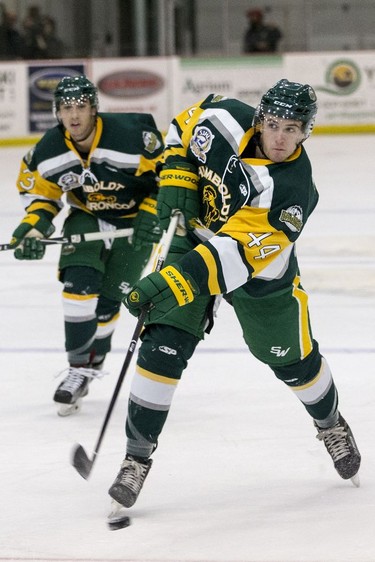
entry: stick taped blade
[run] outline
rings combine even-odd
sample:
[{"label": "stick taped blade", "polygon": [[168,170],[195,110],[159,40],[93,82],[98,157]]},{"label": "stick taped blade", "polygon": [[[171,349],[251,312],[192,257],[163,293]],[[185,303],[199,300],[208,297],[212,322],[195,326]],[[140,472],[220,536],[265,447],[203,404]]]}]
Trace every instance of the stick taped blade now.
[{"label": "stick taped blade", "polygon": [[94,462],[89,459],[85,451],[81,445],[77,444],[74,448],[72,454],[72,465],[83,478],[86,479],[89,477]]}]

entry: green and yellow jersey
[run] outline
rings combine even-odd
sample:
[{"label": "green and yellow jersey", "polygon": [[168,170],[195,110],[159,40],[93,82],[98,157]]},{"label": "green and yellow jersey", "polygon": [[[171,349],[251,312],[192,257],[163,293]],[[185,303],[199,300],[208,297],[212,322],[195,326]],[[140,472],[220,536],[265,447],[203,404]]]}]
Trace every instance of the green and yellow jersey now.
[{"label": "green and yellow jersey", "polygon": [[163,141],[161,133],[157,129],[153,118],[150,114],[121,113],[100,113],[97,118],[95,137],[89,154],[82,154],[77,151],[72,142],[69,133],[59,124],[48,131],[23,159],[17,185],[24,208],[29,213],[40,211],[47,214],[50,219],[54,218],[63,207],[63,195],[70,207],[79,209],[116,226],[127,227],[131,225],[143,200],[148,197],[156,197],[158,188],[157,179],[157,167],[163,151]]},{"label": "green and yellow jersey", "polygon": [[[300,146],[286,161],[279,163],[253,157],[251,148],[256,133],[252,127],[254,109],[239,101],[211,94],[202,102],[182,113],[173,121],[166,137],[165,166],[161,175],[161,181],[173,183],[175,177],[178,173],[177,167],[183,168],[183,162],[189,163],[189,174],[197,178],[198,190],[202,204],[196,232],[204,242],[183,257],[179,263],[198,288],[201,294],[213,294],[228,293],[241,286],[251,295],[258,296],[269,294],[290,285],[298,272],[295,244],[318,200],[318,195],[312,176],[311,164],[304,148]],[[209,229],[215,236],[203,235]]]}]

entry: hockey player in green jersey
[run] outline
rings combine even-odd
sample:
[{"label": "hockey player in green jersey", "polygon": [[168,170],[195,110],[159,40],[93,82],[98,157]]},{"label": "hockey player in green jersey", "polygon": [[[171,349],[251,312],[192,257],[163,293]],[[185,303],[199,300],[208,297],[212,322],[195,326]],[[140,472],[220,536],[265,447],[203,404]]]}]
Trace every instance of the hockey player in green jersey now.
[{"label": "hockey player in green jersey", "polygon": [[65,329],[65,344],[69,366],[65,378],[54,393],[54,401],[58,404],[60,415],[68,415],[78,409],[81,397],[87,395],[89,382],[98,375],[108,352],[123,298],[139,277],[150,256],[153,244],[159,240],[161,232],[156,209],[156,199],[158,188],[156,167],[163,150],[163,140],[151,115],[132,113],[98,113],[98,92],[93,83],[84,76],[62,78],[54,93],[54,108],[58,124],[47,132],[23,159],[17,184],[26,215],[13,234],[11,243],[15,248],[15,258],[27,260],[42,259],[45,249],[39,238],[51,236],[55,229],[53,221],[63,207],[63,195],[69,208],[63,227],[64,235],[121,229],[133,229],[132,237],[111,239],[63,246],[59,263],[59,278],[63,285],[63,305]]},{"label": "hockey player in green jersey", "polygon": [[316,95],[311,87],[283,79],[262,96],[259,106],[254,109],[236,100],[211,95],[175,118],[168,131],[158,204],[161,227],[165,227],[174,208],[184,213],[187,236],[176,240],[169,262],[160,272],[154,272],[136,283],[126,300],[127,307],[136,314],[145,306],[151,307],[131,386],[126,425],[127,442],[125,459],[109,493],[115,501],[127,508],[134,504],[152,463],[151,454],[155,450],[179,380],[203,333],[211,314],[213,296],[221,294],[232,304],[242,329],[245,341],[253,355],[270,367],[278,379],[285,383],[302,403],[311,417],[319,439],[323,441],[340,476],[356,483],[361,458],[350,429],[338,409],[338,395],[329,366],[312,334],[309,316],[308,297],[301,284],[295,244],[319,198],[312,176],[311,165],[303,144],[312,131],[317,109]]}]

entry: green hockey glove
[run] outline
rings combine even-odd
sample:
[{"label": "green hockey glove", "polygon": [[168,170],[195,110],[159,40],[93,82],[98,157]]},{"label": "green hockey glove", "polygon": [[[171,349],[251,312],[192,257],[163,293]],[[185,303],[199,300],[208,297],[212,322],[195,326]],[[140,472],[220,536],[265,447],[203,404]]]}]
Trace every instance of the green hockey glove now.
[{"label": "green hockey glove", "polygon": [[37,260],[42,259],[45,253],[45,245],[39,240],[42,238],[51,236],[54,232],[55,228],[49,219],[44,214],[35,212],[26,215],[20,224],[13,233],[10,243],[15,250],[14,255],[16,259],[23,260]]},{"label": "green hockey glove", "polygon": [[165,231],[168,227],[173,210],[180,210],[183,216],[184,222],[183,227],[188,230],[194,229],[190,221],[199,217],[200,204],[198,190],[199,176],[192,170],[190,165],[182,163],[163,169],[160,175],[160,186],[157,203],[157,207],[161,228]]},{"label": "green hockey glove", "polygon": [[142,246],[146,246],[155,243],[159,242],[162,232],[159,223],[156,207],[156,200],[146,197],[139,206],[139,210],[133,224],[134,228],[134,232],[132,238],[132,243],[135,250],[139,250]]},{"label": "green hockey glove", "polygon": [[168,265],[159,272],[153,272],[136,283],[131,291],[124,301],[125,305],[133,315],[138,316],[142,308],[146,306],[151,306],[161,313],[164,314],[179,306],[183,306],[193,301],[195,296],[198,294],[198,290],[193,281],[186,276],[179,270],[177,265]]}]

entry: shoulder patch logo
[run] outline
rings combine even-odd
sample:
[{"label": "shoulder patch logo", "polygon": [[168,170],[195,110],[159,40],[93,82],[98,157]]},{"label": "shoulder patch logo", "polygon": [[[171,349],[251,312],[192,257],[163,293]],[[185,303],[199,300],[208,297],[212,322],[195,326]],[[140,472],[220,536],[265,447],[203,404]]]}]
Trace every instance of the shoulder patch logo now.
[{"label": "shoulder patch logo", "polygon": [[211,147],[213,139],[215,138],[210,129],[204,126],[200,126],[196,128],[190,141],[190,148],[193,154],[203,163],[205,163],[207,159],[206,155],[209,151]]},{"label": "shoulder patch logo", "polygon": [[161,144],[161,143],[156,134],[150,131],[143,131],[142,134],[144,144],[146,152],[152,153],[159,148],[160,148]]},{"label": "shoulder patch logo", "polygon": [[35,151],[35,145],[34,147],[30,149],[25,157],[25,161],[29,166],[30,164]]},{"label": "shoulder patch logo", "polygon": [[220,102],[220,101],[228,99],[226,96],[220,95],[216,95],[212,98],[211,102],[214,103]]},{"label": "shoulder patch logo", "polygon": [[293,232],[299,232],[302,230],[303,222],[303,212],[301,206],[295,205],[290,207],[286,210],[282,210],[279,219],[280,221],[285,223],[290,229]]}]

